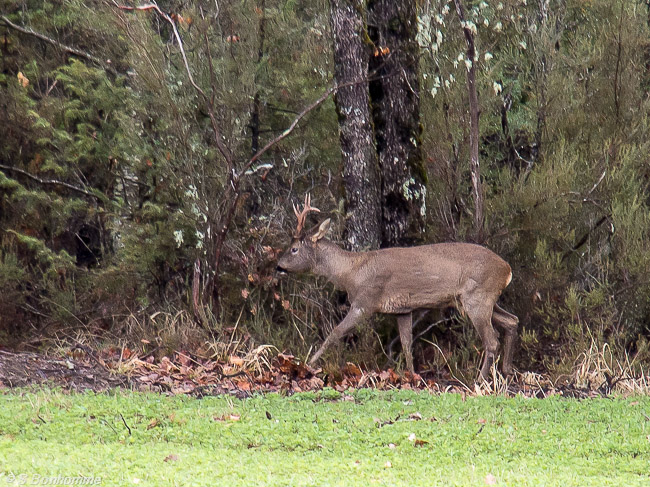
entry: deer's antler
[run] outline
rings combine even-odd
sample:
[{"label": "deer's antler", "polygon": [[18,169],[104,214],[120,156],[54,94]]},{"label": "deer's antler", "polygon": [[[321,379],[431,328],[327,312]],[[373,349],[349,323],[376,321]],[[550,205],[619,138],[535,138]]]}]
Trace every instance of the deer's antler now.
[{"label": "deer's antler", "polygon": [[301,238],[303,235],[304,225],[306,221],[306,218],[309,212],[321,212],[318,208],[311,207],[311,198],[309,194],[305,195],[305,199],[302,211],[299,211],[299,207],[293,203],[293,208],[297,218],[297,224],[296,229],[294,234],[294,238]]}]

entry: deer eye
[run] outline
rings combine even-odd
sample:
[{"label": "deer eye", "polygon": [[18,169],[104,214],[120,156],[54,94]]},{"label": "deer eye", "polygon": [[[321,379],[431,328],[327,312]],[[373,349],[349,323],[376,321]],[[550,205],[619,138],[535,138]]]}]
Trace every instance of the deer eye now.
[{"label": "deer eye", "polygon": [[298,253],[298,249],[297,247],[293,247],[292,249],[291,247],[291,252],[292,254],[296,254]]}]

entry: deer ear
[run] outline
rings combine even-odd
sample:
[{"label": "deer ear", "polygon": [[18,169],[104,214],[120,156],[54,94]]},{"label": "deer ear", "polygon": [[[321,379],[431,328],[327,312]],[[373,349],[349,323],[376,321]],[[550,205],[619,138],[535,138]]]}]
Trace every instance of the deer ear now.
[{"label": "deer ear", "polygon": [[316,233],[313,235],[311,237],[312,242],[315,243],[322,238],[327,234],[330,228],[331,219],[328,218],[320,224]]}]

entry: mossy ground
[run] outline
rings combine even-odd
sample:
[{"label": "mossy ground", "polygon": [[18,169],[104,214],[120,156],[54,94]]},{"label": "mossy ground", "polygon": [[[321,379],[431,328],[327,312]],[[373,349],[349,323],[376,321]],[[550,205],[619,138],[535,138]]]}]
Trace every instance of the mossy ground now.
[{"label": "mossy ground", "polygon": [[360,390],[344,396],[330,390],[284,397],[272,394],[239,400],[224,396],[199,398],[124,392],[105,394],[66,394],[46,389],[38,391],[7,392],[0,399],[0,481],[23,479],[27,485],[35,478],[90,476],[101,479],[101,485],[286,486],[317,485],[444,485],[589,486],[650,485],[650,397],[579,400],[559,398],[537,399],[494,397],[462,397],[457,394],[433,395],[425,392]]}]

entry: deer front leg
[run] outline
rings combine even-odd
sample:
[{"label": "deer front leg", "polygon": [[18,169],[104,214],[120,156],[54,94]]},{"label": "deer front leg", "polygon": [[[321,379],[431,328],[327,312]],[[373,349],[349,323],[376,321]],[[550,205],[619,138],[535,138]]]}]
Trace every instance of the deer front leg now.
[{"label": "deer front leg", "polygon": [[498,336],[492,324],[492,317],[495,300],[490,297],[478,293],[461,297],[462,301],[463,307],[479,334],[481,338],[484,350],[484,357],[482,366],[480,370],[480,380],[488,380],[490,375],[490,370],[496,359],[499,345]]},{"label": "deer front leg", "polygon": [[408,370],[412,373],[414,372],[412,349],[412,342],[413,338],[412,331],[412,313],[408,313],[397,315],[398,326],[402,348]]},{"label": "deer front leg", "polygon": [[313,366],[316,362],[323,354],[331,344],[341,339],[353,329],[365,316],[365,314],[362,309],[353,306],[348,313],[342,322],[334,328],[317,352],[312,357],[309,361],[309,365]]}]

